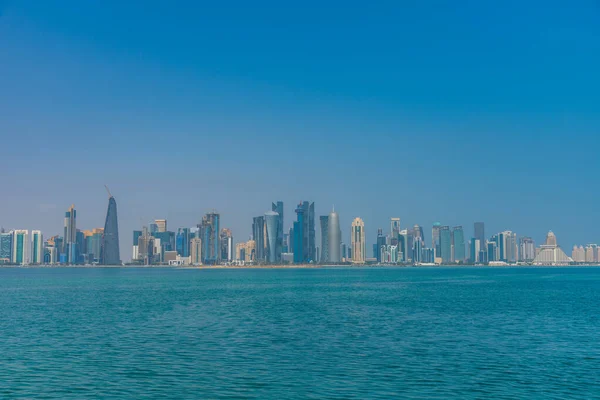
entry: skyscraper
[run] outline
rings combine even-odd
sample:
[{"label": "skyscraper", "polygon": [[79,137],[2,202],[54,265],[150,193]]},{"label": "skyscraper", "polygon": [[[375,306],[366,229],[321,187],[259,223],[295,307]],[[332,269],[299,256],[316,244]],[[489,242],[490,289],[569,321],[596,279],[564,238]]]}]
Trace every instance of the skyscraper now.
[{"label": "skyscraper", "polygon": [[12,251],[12,260],[11,260],[13,264],[25,265],[29,264],[29,234],[28,230],[14,230],[12,242],[13,246]]},{"label": "skyscraper", "polygon": [[462,226],[455,226],[453,230],[452,234],[454,246],[454,262],[464,262],[466,258],[465,255],[465,251],[464,232]]},{"label": "skyscraper", "polygon": [[177,233],[176,240],[176,250],[181,257],[190,257],[190,244],[191,236],[189,228],[179,228]]},{"label": "skyscraper", "polygon": [[233,254],[234,250],[233,245],[233,238],[231,230],[228,228],[222,228],[220,231],[220,257],[221,261],[231,262],[233,259]]},{"label": "skyscraper", "polygon": [[265,220],[264,216],[253,217],[252,233],[253,231],[253,240],[255,241],[256,249],[256,257],[255,261],[258,263],[265,262],[266,260],[266,247],[267,245],[265,235]]},{"label": "skyscraper", "polygon": [[352,262],[360,264],[365,263],[366,257],[366,241],[364,227],[364,223],[361,218],[357,217],[352,223],[351,234],[352,258]]},{"label": "skyscraper", "polygon": [[474,225],[474,238],[479,241],[482,246],[485,242],[485,229],[484,222],[475,222]]},{"label": "skyscraper", "polygon": [[447,263],[451,262],[452,238],[449,226],[440,226],[439,229],[439,241],[440,255],[443,263]]},{"label": "skyscraper", "polygon": [[392,240],[390,244],[395,245],[396,244],[392,241],[395,239],[397,240],[400,230],[400,218],[395,217],[397,218],[391,218],[390,223],[390,228],[391,240]]},{"label": "skyscraper", "polygon": [[104,229],[102,241],[101,258],[101,263],[105,265],[121,265],[119,242],[118,225],[117,206],[116,201],[109,191],[109,196],[108,205]]},{"label": "skyscraper", "polygon": [[201,239],[196,237],[190,240],[190,250],[191,264],[194,265],[198,265],[202,264],[202,241]]},{"label": "skyscraper", "polygon": [[272,203],[272,211],[273,211],[279,214],[278,221],[278,235],[277,239],[275,252],[276,254],[276,258],[277,262],[281,262],[281,255],[283,252],[284,222],[284,205],[282,201],[277,201],[276,203]]},{"label": "skyscraper", "polygon": [[266,257],[268,262],[272,264],[279,262],[277,255],[277,245],[279,237],[279,214],[274,211],[267,211],[264,217],[266,226],[267,238],[267,253]]},{"label": "skyscraper", "polygon": [[219,263],[220,259],[220,238],[219,234],[220,230],[219,223],[220,225],[220,215],[214,211],[208,213],[203,217],[202,222],[199,227],[200,229],[200,237],[202,240],[203,252],[202,250],[203,263],[209,265],[214,265]]},{"label": "skyscraper", "polygon": [[167,230],[167,220],[165,219],[156,219],[155,222],[157,230],[157,232],[166,232]]},{"label": "skyscraper", "polygon": [[315,228],[315,213],[314,202],[309,204],[308,200],[300,203],[296,209],[297,220],[294,224],[294,241],[293,245],[294,249],[294,263],[306,263],[315,261],[316,251],[316,246],[315,239],[316,235]]},{"label": "skyscraper", "polygon": [[374,249],[374,256],[377,260],[377,262],[382,262],[381,254],[382,250],[382,247],[386,246],[386,239],[381,228],[378,229],[377,240]]},{"label": "skyscraper", "polygon": [[319,261],[322,263],[326,263],[329,262],[329,231],[328,233],[329,225],[329,215],[325,216],[320,216],[321,240],[321,253]]},{"label": "skyscraper", "polygon": [[78,253],[77,248],[77,244],[76,211],[73,204],[65,213],[64,226],[64,245],[65,249],[64,252],[66,255],[66,262],[70,264],[75,264],[77,261],[77,257]]},{"label": "skyscraper", "polygon": [[31,264],[43,264],[43,257],[44,253],[43,248],[43,236],[41,231],[37,230],[33,230],[31,233]]},{"label": "skyscraper", "polygon": [[341,252],[341,230],[339,221],[339,217],[336,211],[333,209],[328,218],[328,227],[327,231],[328,235],[328,263],[338,263],[342,261]]},{"label": "skyscraper", "polygon": [[3,263],[7,264],[12,262],[13,232],[4,232],[0,233],[0,264]]},{"label": "skyscraper", "polygon": [[432,231],[432,249],[434,250],[434,254],[436,258],[443,257],[441,256],[440,237],[440,233],[441,225],[438,221],[433,224]]},{"label": "skyscraper", "polygon": [[521,237],[519,240],[519,261],[526,262],[532,262],[535,258],[535,244],[534,240],[530,237]]}]

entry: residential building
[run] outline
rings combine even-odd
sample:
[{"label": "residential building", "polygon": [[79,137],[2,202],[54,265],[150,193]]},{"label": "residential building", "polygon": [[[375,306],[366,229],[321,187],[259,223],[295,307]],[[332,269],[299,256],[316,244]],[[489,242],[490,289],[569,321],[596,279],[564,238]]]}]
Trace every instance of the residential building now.
[{"label": "residential building", "polygon": [[44,252],[43,248],[44,242],[42,232],[38,230],[31,230],[31,255],[30,264],[43,264],[44,258]]}]

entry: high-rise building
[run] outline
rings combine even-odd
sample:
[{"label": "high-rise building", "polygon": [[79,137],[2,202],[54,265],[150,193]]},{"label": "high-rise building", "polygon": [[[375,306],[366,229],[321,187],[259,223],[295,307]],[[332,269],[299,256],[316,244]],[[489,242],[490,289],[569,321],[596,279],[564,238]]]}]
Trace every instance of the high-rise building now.
[{"label": "high-rise building", "polygon": [[498,245],[497,236],[493,236],[491,240],[487,242],[487,261],[490,262],[499,261],[499,256]]},{"label": "high-rise building", "polygon": [[321,240],[321,253],[319,259],[321,263],[325,263],[329,262],[329,245],[328,243],[329,239],[329,235],[328,231],[329,227],[329,216],[327,215],[325,216],[320,216]]},{"label": "high-rise building", "polygon": [[440,255],[443,263],[447,263],[451,262],[452,258],[452,237],[450,229],[448,226],[439,226],[439,241]]},{"label": "high-rise building", "polygon": [[546,238],[545,244],[540,247],[540,250],[533,261],[534,264],[539,265],[567,265],[573,262],[573,259],[567,256],[558,245],[556,237],[552,231],[549,231]]},{"label": "high-rise building", "polygon": [[366,240],[363,220],[357,216],[352,223],[351,234],[352,258],[352,262],[360,264],[365,263],[366,257]]},{"label": "high-rise building", "polygon": [[434,251],[435,257],[442,257],[441,254],[440,239],[440,235],[441,223],[437,222],[433,224],[432,231],[432,248]]},{"label": "high-rise building", "polygon": [[518,247],[517,243],[516,234],[510,231],[504,231],[497,235],[499,243],[498,247],[499,257],[499,261],[510,262],[516,262],[518,258]]},{"label": "high-rise building", "polygon": [[452,234],[454,249],[454,261],[462,263],[466,259],[465,255],[465,251],[464,232],[462,226],[457,226],[453,228]]},{"label": "high-rise building", "polygon": [[571,259],[572,258],[574,262],[578,262],[581,263],[586,262],[586,252],[583,246],[578,246],[576,245],[573,247]]},{"label": "high-rise building", "polygon": [[519,240],[519,261],[524,262],[532,262],[535,258],[535,244],[534,240],[530,237],[521,237]]},{"label": "high-rise building", "polygon": [[425,238],[423,228],[417,224],[415,224],[413,228],[413,234],[414,240],[415,240],[419,239],[422,243],[423,247],[425,244]]},{"label": "high-rise building", "polygon": [[250,240],[246,242],[245,251],[245,262],[251,263],[255,262],[256,252],[256,243],[254,240]]},{"label": "high-rise building", "polygon": [[203,260],[202,255],[202,241],[200,238],[196,237],[190,240],[190,253],[191,261],[190,261],[192,265],[201,265]]},{"label": "high-rise building", "polygon": [[279,222],[279,214],[274,211],[267,211],[265,214],[264,219],[266,227],[266,244],[267,250],[266,259],[269,263],[274,264],[281,261],[278,257],[277,250],[278,252],[278,241],[280,236],[278,230],[280,225]]},{"label": "high-rise building", "polygon": [[474,225],[474,237],[475,239],[480,241],[481,245],[485,243],[485,227],[484,222],[475,222]]},{"label": "high-rise building", "polygon": [[266,236],[265,221],[264,216],[253,217],[252,233],[253,231],[252,237],[255,242],[256,250],[256,256],[255,260],[258,264],[266,261],[266,247],[267,245],[266,240]]},{"label": "high-rise building", "polygon": [[470,240],[469,247],[469,261],[474,264],[476,263],[483,262],[480,258],[481,247],[481,243],[479,239],[473,238]]},{"label": "high-rise building", "polygon": [[[374,249],[374,256],[377,260],[377,262],[382,262],[382,255],[381,250],[385,245],[386,247],[386,239],[381,228],[378,229],[377,240]],[[401,249],[398,251],[402,251]]]},{"label": "high-rise building", "polygon": [[102,264],[107,265],[121,265],[119,242],[118,225],[117,206],[115,198],[109,193],[109,197],[102,242],[101,259]]},{"label": "high-rise building", "polygon": [[272,211],[273,211],[279,214],[278,221],[278,229],[277,227],[278,234],[275,251],[276,257],[277,262],[281,262],[282,260],[281,256],[284,251],[284,203],[281,201],[277,201],[276,203],[272,203]]},{"label": "high-rise building", "polygon": [[191,234],[189,228],[179,228],[177,233],[176,240],[176,250],[179,256],[184,257],[190,257],[190,246]]},{"label": "high-rise building", "polygon": [[78,260],[77,239],[76,216],[76,211],[73,204],[65,213],[64,226],[64,245],[65,249],[64,252],[66,255],[66,263],[71,264],[75,264]]},{"label": "high-rise building", "polygon": [[222,228],[220,232],[220,257],[222,261],[231,262],[233,259],[233,254],[234,250],[233,245],[233,238],[231,230],[228,228]]},{"label": "high-rise building", "polygon": [[400,230],[400,218],[394,217],[393,216],[390,220],[390,232],[392,240],[398,237]]},{"label": "high-rise building", "polygon": [[165,219],[156,219],[155,221],[157,232],[166,232],[167,230],[167,220]]},{"label": "high-rise building", "polygon": [[315,213],[314,202],[309,204],[308,200],[300,203],[296,209],[297,219],[293,227],[294,233],[293,249],[294,251],[294,263],[307,263],[315,261],[316,253],[316,246],[315,239],[316,235],[315,230]]},{"label": "high-rise building", "polygon": [[32,230],[31,235],[31,264],[43,264],[43,257],[44,253],[43,248],[43,242],[44,244],[42,232],[38,230]]},{"label": "high-rise building", "polygon": [[202,250],[203,263],[209,265],[214,265],[220,263],[220,238],[219,234],[220,230],[220,215],[214,211],[208,213],[204,216],[200,225],[199,224],[200,232],[200,237],[202,240],[203,252]]},{"label": "high-rise building", "polygon": [[13,235],[12,231],[8,232],[4,232],[0,233],[0,264],[8,264],[12,262]]},{"label": "high-rise building", "polygon": [[342,261],[341,250],[341,231],[338,213],[333,209],[332,210],[328,217],[328,226],[327,230],[328,236],[328,263],[339,263]]},{"label": "high-rise building", "polygon": [[29,234],[28,230],[14,230],[12,242],[13,246],[12,251],[12,260],[11,260],[13,264],[25,265],[29,264]]}]

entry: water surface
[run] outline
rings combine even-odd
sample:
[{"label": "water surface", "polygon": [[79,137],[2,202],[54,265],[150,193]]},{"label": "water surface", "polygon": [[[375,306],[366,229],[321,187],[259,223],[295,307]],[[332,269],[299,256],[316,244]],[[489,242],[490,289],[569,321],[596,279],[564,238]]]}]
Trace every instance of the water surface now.
[{"label": "water surface", "polygon": [[600,268],[458,268],[218,270],[123,268],[0,269],[0,398],[203,398],[226,399],[241,398],[272,399],[295,398],[369,399],[412,398],[556,398],[600,398]]}]

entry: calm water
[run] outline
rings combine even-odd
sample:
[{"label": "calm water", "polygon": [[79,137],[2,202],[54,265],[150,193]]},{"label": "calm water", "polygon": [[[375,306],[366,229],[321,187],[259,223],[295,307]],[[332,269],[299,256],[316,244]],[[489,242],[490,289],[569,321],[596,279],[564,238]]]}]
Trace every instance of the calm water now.
[{"label": "calm water", "polygon": [[463,269],[334,269],[312,270],[202,270],[83,268],[77,269],[0,269],[0,398],[260,398],[380,398],[600,398],[600,269]]}]

